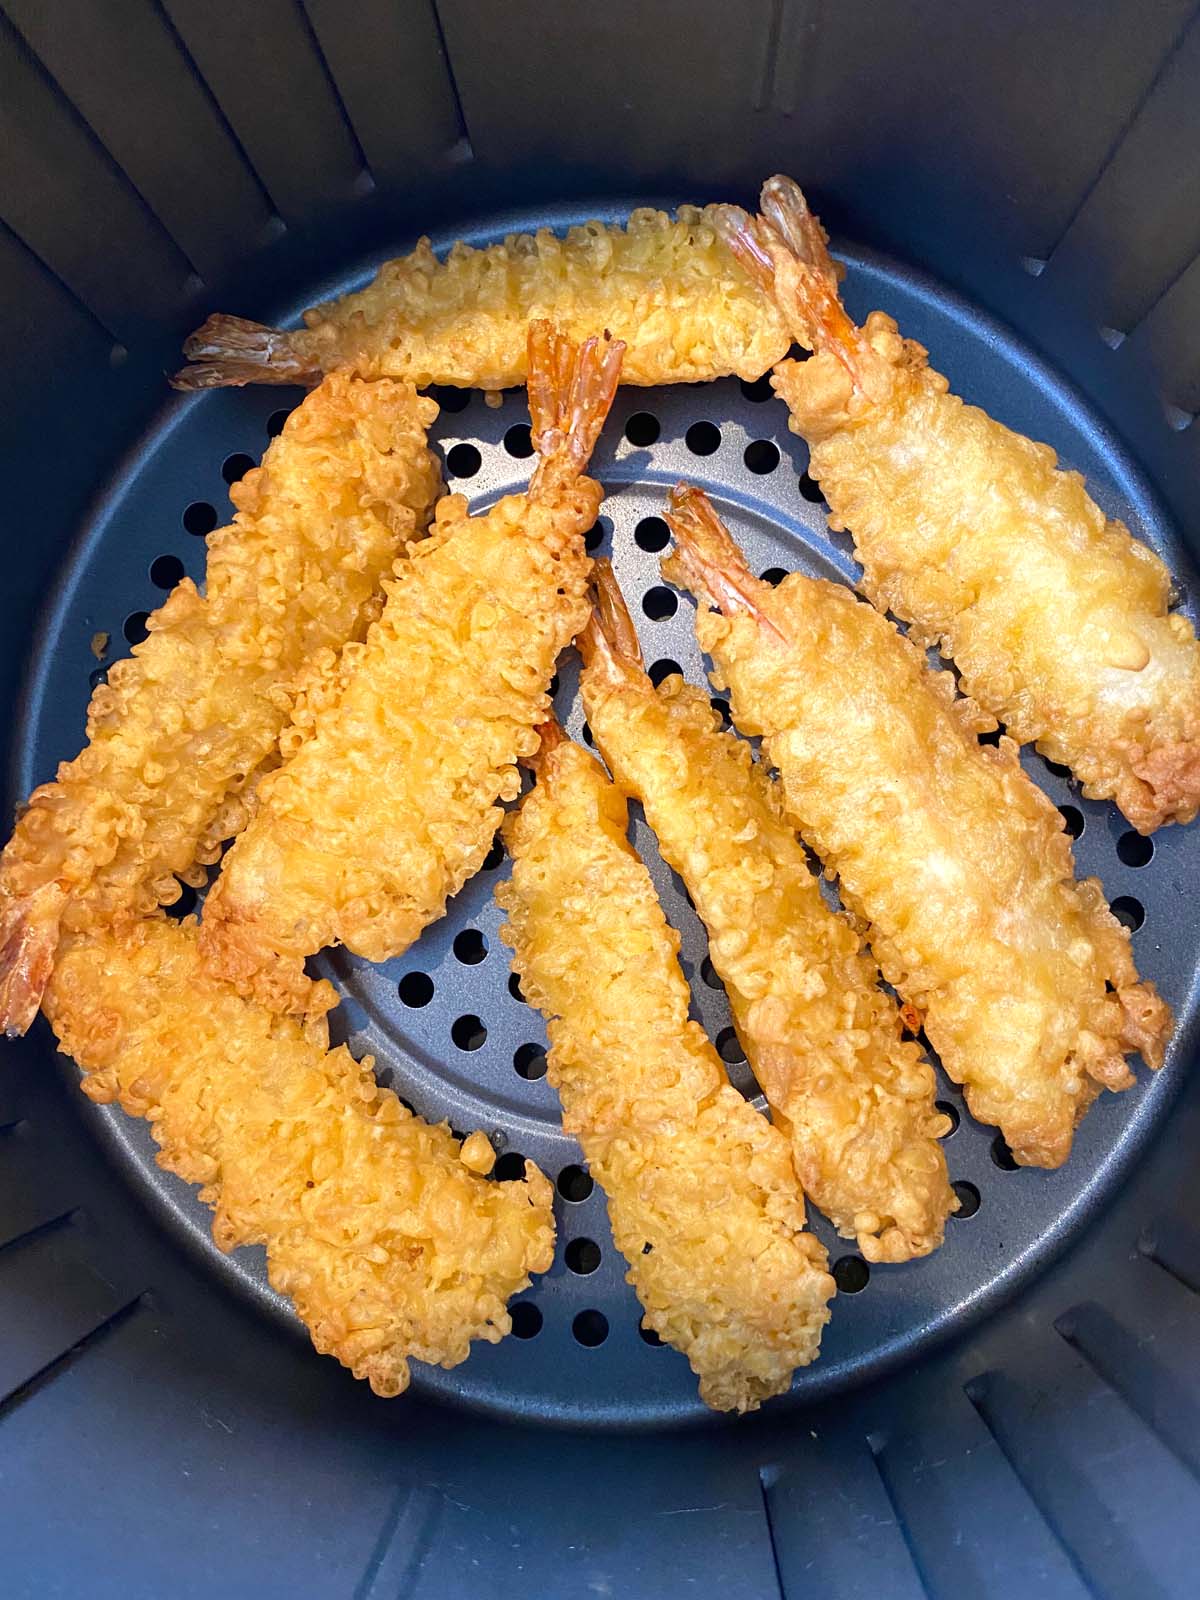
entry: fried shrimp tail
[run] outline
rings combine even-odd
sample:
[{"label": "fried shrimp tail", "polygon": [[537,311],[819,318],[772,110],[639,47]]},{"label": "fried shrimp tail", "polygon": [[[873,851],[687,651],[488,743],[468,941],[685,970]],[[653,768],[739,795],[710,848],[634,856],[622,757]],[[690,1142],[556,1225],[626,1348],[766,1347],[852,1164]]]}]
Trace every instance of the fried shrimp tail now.
[{"label": "fried shrimp tail", "polygon": [[1018,1162],[1055,1167],[1069,1154],[1075,1125],[1101,1087],[1122,1090],[1134,1081],[1124,1056],[1136,1048],[1152,1068],[1160,1064],[1172,1019],[1152,984],[1139,982],[1127,932],[1110,912],[1098,880],[1075,881],[1071,848],[1058,810],[1022,771],[1012,741],[984,748],[975,734],[988,720],[882,616],[842,586],[792,574],[775,589],[755,578],[697,491],[678,491],[667,513],[677,550],[663,570],[698,593],[697,636],[730,692],[733,719],[746,734],[762,734],[765,759],[779,770],[783,811],[840,881],[843,900],[861,920],[883,975],[913,1012],[977,1118],[1000,1126]]},{"label": "fried shrimp tail", "polygon": [[32,794],[0,859],[0,1028],[23,1033],[37,1009],[60,933],[136,918],[178,898],[180,875],[195,885],[248,815],[256,780],[271,762],[292,708],[335,664],[343,643],[362,638],[379,608],[381,580],[427,523],[441,480],[425,439],[437,407],[403,382],[370,383],[335,374],[294,410],[260,466],[230,490],[237,511],[233,524],[209,535],[205,593],[185,577],[148,621],[148,635],[94,692],[88,712],[86,749]]},{"label": "fried shrimp tail", "polygon": [[250,1244],[265,1245],[271,1285],[292,1300],[318,1351],[334,1356],[382,1397],[396,1396],[408,1386],[410,1359],[451,1367],[465,1359],[472,1339],[496,1342],[511,1330],[506,1302],[551,1264],[554,1238],[550,1183],[530,1162],[522,1182],[484,1182],[494,1158],[485,1136],[476,1133],[461,1145],[445,1125],[428,1125],[374,1080],[370,1058],[357,1062],[344,1047],[327,1051],[293,1020],[274,1017],[206,976],[198,959],[195,924],[158,916],[119,932],[104,929],[68,938],[46,993],[46,1011],[62,1047],[80,1064],[88,1097],[149,1120],[162,1166],[196,1185],[215,1213],[212,1236],[223,1251]]},{"label": "fried shrimp tail", "polygon": [[229,384],[310,382],[322,373],[343,367],[359,375],[496,390],[528,380],[526,332],[531,321],[546,317],[577,343],[603,327],[628,346],[620,381],[637,385],[704,381],[729,374],[753,381],[785,355],[790,341],[771,292],[743,270],[715,231],[715,208],[684,207],[672,218],[661,212],[637,209],[624,226],[592,222],[571,228],[564,240],[545,229],[478,249],[457,243],[441,261],[424,238],[409,256],[387,263],[367,288],[306,312],[302,328],[285,332],[235,317],[213,315],[184,345],[189,364],[171,380],[177,389],[200,389]]},{"label": "fried shrimp tail", "polygon": [[832,528],[851,532],[863,570],[862,588],[875,605],[909,624],[910,637],[955,662],[964,692],[1004,725],[1009,736],[1072,768],[1088,798],[1113,799],[1139,832],[1193,819],[1200,808],[1200,649],[1192,622],[1172,608],[1170,575],[1159,557],[1096,506],[1080,474],[1060,468],[1053,450],[1011,431],[956,396],[918,343],[902,337],[893,318],[876,311],[857,329],[840,304],[820,226],[792,180],[775,176],[762,189],[762,219],[723,209],[718,226],[765,285],[769,258],[774,297],[794,337],[817,352],[811,361],[778,364],[772,384],[790,409],[792,429],[810,443],[810,470],[830,505]]},{"label": "fried shrimp tail", "polygon": [[789,1141],[796,1173],[807,1196],[871,1262],[908,1260],[937,1248],[956,1202],[938,1139],[950,1126],[935,1106],[935,1077],[914,1043],[903,1040],[900,1010],[878,985],[878,974],[847,919],[828,909],[793,829],[782,814],[777,788],[736,735],[719,732],[708,695],[672,676],[656,688],[644,671],[631,620],[608,562],[596,562],[597,610],[579,640],[585,662],[581,685],[589,727],[620,789],[641,803],[667,862],[680,875],[709,935],[710,958],[727,991],[737,1031],[776,1122]]},{"label": "fried shrimp tail", "polygon": [[292,334],[247,319],[218,313],[212,315],[184,342],[184,354],[190,364],[172,383],[177,388],[190,390],[255,383],[278,384],[313,384],[323,376],[314,352]]},{"label": "fried shrimp tail", "polygon": [[603,491],[582,474],[613,397],[622,353],[618,340],[589,339],[579,348],[541,322],[530,329],[531,413],[539,458],[527,495],[507,497],[485,514],[470,519],[463,496],[449,496],[438,505],[433,532],[385,586],[386,601],[364,644],[344,652],[322,691],[308,698],[303,727],[292,727],[285,763],[260,784],[257,814],[229,853],[205,908],[201,946],[213,972],[270,1007],[295,1012],[310,1002],[302,965],[307,956],[335,943],[375,962],[399,954],[444,910],[446,901],[481,866],[500,820],[500,804],[520,792],[516,762],[532,754],[550,703],[546,692],[559,654],[586,619],[589,562],[583,537],[596,518]]},{"label": "fried shrimp tail", "polygon": [[589,752],[551,733],[538,756],[538,782],[504,826],[514,873],[498,894],[523,991],[549,1020],[549,1078],[562,1097],[564,1128],[579,1138],[592,1172],[606,1193],[613,1235],[645,1313],[643,1324],[685,1355],[699,1378],[700,1397],[715,1409],[747,1411],[788,1388],[794,1369],[815,1359],[834,1288],[822,1246],[804,1227],[804,1206],[784,1138],[733,1089],[715,1050],[688,1013],[689,990],[677,963],[678,937],[666,922],[647,871],[626,840],[626,803]]}]

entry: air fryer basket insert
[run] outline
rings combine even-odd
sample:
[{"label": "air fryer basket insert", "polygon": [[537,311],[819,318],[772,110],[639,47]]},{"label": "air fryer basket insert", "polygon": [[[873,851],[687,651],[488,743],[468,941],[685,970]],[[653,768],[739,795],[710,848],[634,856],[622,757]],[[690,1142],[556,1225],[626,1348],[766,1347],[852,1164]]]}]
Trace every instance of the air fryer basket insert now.
[{"label": "air fryer basket insert", "polygon": [[[542,1073],[543,1025],[512,990],[490,889],[507,864],[491,865],[409,955],[380,969],[330,956],[348,1037],[422,1113],[501,1134],[505,1157],[533,1156],[558,1182],[555,1268],[522,1299],[518,1335],[449,1373],[418,1370],[413,1394],[384,1406],[312,1352],[251,1253],[220,1258],[192,1192],[154,1167],[146,1126],[85,1104],[44,1030],[6,1051],[0,1087],[0,1525],[15,1593],[472,1594],[487,1577],[532,1594],[710,1592],[732,1595],[1186,1594],[1195,1546],[1200,1409],[1194,1387],[1200,1235],[1190,1222],[1197,1107],[1183,1076],[1194,1051],[1197,855],[1192,829],[1157,834],[1149,860],[1111,807],[1085,803],[1062,775],[1030,755],[1027,766],[1068,816],[1081,870],[1099,873],[1180,1022],[1167,1069],[1092,1111],[1062,1173],[1014,1172],[944,1079],[940,1097],[961,1113],[946,1154],[967,1205],[933,1261],[865,1273],[818,1219],[842,1284],[821,1361],[761,1417],[739,1425],[704,1419],[683,1359],[645,1343],[605,1222]],[[291,392],[259,390],[164,402],[162,380],[184,329],[214,305],[274,318],[351,284],[436,222],[435,244],[628,211],[636,185],[670,197],[741,196],[768,170],[791,167],[846,236],[886,248],[846,252],[850,309],[882,305],[930,349],[957,389],[1084,471],[1099,502],[1159,549],[1194,597],[1197,396],[1194,162],[1200,43],[1186,7],[1015,7],[1001,36],[974,16],[929,31],[916,9],[772,5],[732,30],[723,8],[669,5],[653,18],[619,4],[592,18],[506,8],[271,5],[238,20],[177,0],[155,11],[82,5],[70,31],[22,0],[4,0],[0,115],[12,154],[0,193],[5,435],[11,451],[2,687],[25,683],[10,778],[14,800],[77,747],[99,630],[112,633],[111,660],[181,570],[199,575],[202,531],[226,517],[225,486],[260,454]],[[622,391],[596,460],[607,497],[596,548],[613,553],[648,655],[702,682],[688,602],[660,589],[656,550],[664,491],[681,475],[708,488],[760,572],[795,569],[854,580],[847,541],[833,538],[780,404],[732,381],[696,389]],[[475,395],[436,425],[452,485],[480,508],[525,480],[522,395],[492,411]],[[722,995],[705,980],[702,930],[639,819],[634,832],[678,928],[698,1012],[749,1093]],[[564,663],[555,705],[583,738],[572,667]]]}]

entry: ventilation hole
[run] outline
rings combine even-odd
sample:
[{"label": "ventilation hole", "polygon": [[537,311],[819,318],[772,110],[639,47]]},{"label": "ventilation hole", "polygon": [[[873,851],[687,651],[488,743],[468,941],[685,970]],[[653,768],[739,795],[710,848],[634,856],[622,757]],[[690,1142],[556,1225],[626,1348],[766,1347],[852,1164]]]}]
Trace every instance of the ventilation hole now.
[{"label": "ventilation hole", "polygon": [[760,403],[771,399],[774,392],[771,385],[769,375],[765,375],[754,381],[741,380],[740,386],[743,397],[753,403]]},{"label": "ventilation hole", "polygon": [[467,965],[477,965],[484,960],[489,949],[483,934],[474,929],[465,929],[456,936],[453,942],[453,953],[458,961]]},{"label": "ventilation hole", "polygon": [[482,863],[482,870],[491,871],[499,867],[504,857],[504,846],[501,836],[498,831]]},{"label": "ventilation hole", "polygon": [[682,675],[682,669],[677,662],[669,658],[662,658],[652,663],[648,670],[648,674],[653,684],[657,687],[667,678],[673,675]]},{"label": "ventilation hole", "polygon": [[625,426],[625,436],[629,443],[639,448],[649,447],[658,440],[661,430],[659,420],[650,412],[638,412],[630,417]]},{"label": "ventilation hole", "polygon": [[89,674],[88,679],[89,686],[93,690],[102,684],[107,683],[108,673],[108,667],[101,667],[95,669]]},{"label": "ventilation hole", "polygon": [[602,1344],[608,1336],[609,1324],[603,1313],[595,1309],[588,1309],[577,1314],[572,1323],[572,1330],[574,1337],[579,1344],[588,1348],[595,1348]]},{"label": "ventilation hole", "polygon": [[176,555],[162,554],[155,558],[149,569],[149,576],[155,586],[165,591],[171,591],[185,575],[184,564]]},{"label": "ventilation hole", "polygon": [[950,1101],[936,1101],[936,1110],[949,1120],[950,1125],[943,1138],[951,1138],[957,1131],[960,1124],[960,1115],[958,1110]]},{"label": "ventilation hole", "polygon": [[563,1168],[558,1175],[557,1184],[558,1191],[564,1200],[573,1203],[584,1202],[593,1192],[594,1180],[584,1168],[576,1164],[572,1164]]},{"label": "ventilation hole", "polygon": [[255,467],[256,463],[252,457],[244,453],[239,452],[227,456],[222,465],[222,475],[226,484],[231,486],[239,481],[251,470]]},{"label": "ventilation hole", "polygon": [[744,462],[750,472],[757,475],[765,475],[771,473],[778,466],[780,459],[779,449],[773,442],[766,440],[754,440],[744,450]]},{"label": "ventilation hole", "polygon": [[1083,813],[1076,807],[1072,805],[1063,805],[1059,810],[1064,822],[1066,831],[1071,839],[1076,840],[1082,836],[1085,826],[1085,819]]},{"label": "ventilation hole", "polygon": [[594,738],[588,722],[584,721],[581,727],[581,735],[584,742],[589,748],[594,748]]},{"label": "ventilation hole", "polygon": [[1120,860],[1129,867],[1138,868],[1146,866],[1152,859],[1154,852],[1154,845],[1152,840],[1133,831],[1126,831],[1119,839],[1117,845],[1117,853]]},{"label": "ventilation hole", "polygon": [[576,1238],[567,1243],[564,1253],[564,1260],[569,1270],[578,1275],[588,1275],[596,1271],[601,1262],[601,1249],[595,1242],[587,1238]]},{"label": "ventilation hole", "polygon": [[700,972],[703,982],[709,987],[718,991],[723,990],[724,986],[709,957],[704,957],[700,967]]},{"label": "ventilation hole", "polygon": [[799,487],[802,497],[808,502],[814,504],[823,504],[825,497],[817,482],[806,472],[799,477]]},{"label": "ventilation hole", "polygon": [[669,527],[662,518],[654,516],[641,519],[636,526],[634,533],[635,542],[640,549],[649,553],[657,553],[667,546],[670,536]]},{"label": "ventilation hole", "polygon": [[974,1184],[960,1179],[952,1185],[953,1190],[959,1201],[959,1210],[953,1214],[956,1219],[965,1219],[974,1216],[980,1208],[981,1200],[980,1191]]},{"label": "ventilation hole", "polygon": [[599,548],[607,534],[611,533],[612,527],[611,520],[606,517],[600,517],[585,536],[585,547],[588,552],[593,554]]},{"label": "ventilation hole", "polygon": [[534,449],[532,442],[530,425],[526,423],[515,423],[504,434],[504,448],[509,455],[519,459],[524,459],[533,455]]},{"label": "ventilation hole", "polygon": [[403,1004],[411,1008],[421,1008],[430,1003],[434,994],[434,985],[432,979],[425,972],[413,971],[401,978],[398,987],[399,996]]},{"label": "ventilation hole", "polygon": [[1010,1147],[1002,1134],[997,1133],[991,1142],[990,1151],[991,1158],[996,1167],[1007,1172],[1013,1172],[1019,1170],[1019,1165],[1014,1157]]},{"label": "ventilation hole", "polygon": [[688,428],[685,435],[685,443],[691,452],[699,456],[708,456],[716,452],[721,442],[721,434],[719,428],[710,421],[698,421]]},{"label": "ventilation hole", "polygon": [[544,1046],[534,1043],[527,1043],[518,1047],[513,1056],[513,1065],[519,1076],[528,1081],[535,1081],[545,1076],[547,1069],[547,1059]]},{"label": "ventilation hole", "polygon": [[518,973],[513,972],[509,974],[508,983],[508,990],[513,999],[523,1004],[528,1004],[521,989]]},{"label": "ventilation hole", "polygon": [[1047,759],[1045,763],[1049,772],[1056,777],[1063,780],[1069,780],[1072,775],[1068,766]]},{"label": "ventilation hole", "polygon": [[745,1061],[745,1053],[734,1027],[726,1027],[719,1032],[716,1039],[716,1047],[723,1061],[731,1065],[738,1064]]},{"label": "ventilation hole", "polygon": [[123,634],[129,644],[136,645],[148,638],[148,629],[147,625],[149,613],[143,610],[130,613],[125,619],[123,626]]},{"label": "ventilation hole", "polygon": [[761,580],[773,587],[777,587],[788,574],[786,570],[778,567],[772,567],[764,571],[761,575]]},{"label": "ventilation hole", "polygon": [[181,919],[186,917],[196,910],[197,902],[197,894],[195,889],[189,885],[183,884],[179,896],[167,909],[168,915],[175,918]]},{"label": "ventilation hole", "polygon": [[455,445],[448,452],[445,459],[447,470],[452,477],[460,479],[469,479],[478,473],[482,464],[482,458],[478,449],[472,444],[463,442]]},{"label": "ventilation hole", "polygon": [[1136,898],[1129,896],[1121,896],[1111,902],[1111,910],[1120,922],[1132,932],[1139,931],[1145,920],[1145,909]]},{"label": "ventilation hole", "polygon": [[525,1156],[517,1151],[509,1151],[498,1157],[493,1170],[494,1177],[500,1181],[515,1181],[525,1178]]},{"label": "ventilation hole", "polygon": [[266,426],[266,432],[270,438],[277,438],[282,432],[290,414],[290,408],[280,408],[273,412],[268,419]]},{"label": "ventilation hole", "polygon": [[831,1269],[838,1291],[843,1294],[858,1294],[868,1285],[870,1277],[870,1269],[866,1261],[856,1255],[849,1255],[838,1258]]},{"label": "ventilation hole", "polygon": [[510,1312],[512,1327],[512,1334],[519,1339],[525,1340],[533,1338],[541,1331],[543,1324],[543,1314],[536,1305],[528,1301],[520,1301],[511,1306]]},{"label": "ventilation hole", "polygon": [[441,411],[450,414],[458,414],[465,410],[470,402],[471,390],[435,384],[430,391]]},{"label": "ventilation hole", "polygon": [[653,1348],[664,1348],[664,1342],[654,1330],[647,1327],[643,1324],[639,1324],[638,1331],[641,1338],[645,1344]]},{"label": "ventilation hole", "polygon": [[722,730],[727,730],[732,726],[731,713],[729,702],[721,697],[713,697],[710,701],[712,708],[720,717]]},{"label": "ventilation hole", "polygon": [[455,1045],[463,1051],[473,1051],[479,1049],[487,1039],[487,1030],[481,1019],[473,1014],[465,1014],[455,1019],[451,1027],[451,1037]]},{"label": "ventilation hole", "polygon": [[673,590],[661,585],[657,585],[648,590],[642,598],[642,610],[651,621],[662,621],[674,616],[678,608],[678,598]]},{"label": "ventilation hole", "polygon": [[194,536],[203,537],[212,532],[217,525],[218,518],[216,510],[209,502],[196,501],[189,504],[183,512],[182,520],[185,531]]}]

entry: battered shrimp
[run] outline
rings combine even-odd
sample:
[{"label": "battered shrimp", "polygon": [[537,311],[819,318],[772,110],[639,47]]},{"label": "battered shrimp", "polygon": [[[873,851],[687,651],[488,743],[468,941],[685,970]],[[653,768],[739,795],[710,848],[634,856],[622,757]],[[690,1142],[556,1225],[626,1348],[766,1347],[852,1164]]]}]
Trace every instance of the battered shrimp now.
[{"label": "battered shrimp", "polygon": [[613,1235],[645,1312],[644,1324],[685,1355],[698,1377],[701,1398],[714,1409],[750,1410],[789,1387],[793,1369],[815,1359],[834,1287],[820,1243],[804,1230],[804,1208],[785,1140],[729,1083],[718,1055],[688,1013],[689,991],[676,959],[678,936],[666,923],[648,873],[626,840],[626,803],[591,755],[564,739],[557,725],[544,729],[536,767],[539,782],[504,826],[514,872],[496,896],[510,919],[501,936],[511,945],[523,992],[548,1017],[550,1079],[562,1096],[564,1129],[578,1137],[592,1171],[607,1195]]},{"label": "battered shrimp", "polygon": [[536,727],[549,708],[546,692],[558,655],[586,620],[589,562],[583,537],[596,518],[603,490],[582,474],[616,391],[622,346],[591,337],[580,349],[539,322],[530,332],[530,408],[539,460],[527,495],[507,497],[486,514],[469,519],[462,495],[440,501],[430,537],[387,585],[387,603],[364,644],[345,650],[324,692],[305,706],[309,723],[288,761],[259,785],[257,813],[234,846],[206,903],[201,943],[211,970],[274,1009],[299,1010],[310,999],[302,965],[307,956],[336,942],[375,962],[399,954],[444,910],[446,899],[479,869],[501,818],[498,802],[515,798],[520,786],[515,761],[537,749]]},{"label": "battered shrimp", "polygon": [[326,675],[346,639],[361,639],[379,608],[381,580],[410,541],[424,529],[440,484],[437,464],[424,439],[438,408],[402,382],[367,383],[340,373],[324,381],[290,417],[258,468],[231,489],[236,520],[209,536],[206,593],[184,578],[148,621],[149,637],[96,688],[88,711],[86,749],[32,795],[0,860],[0,1022],[9,1034],[23,1033],[35,1016],[62,930],[77,931],[146,913],[179,897],[178,875],[195,884],[244,820],[254,779],[270,759],[306,674]]},{"label": "battered shrimp", "polygon": [[893,319],[877,310],[857,329],[840,304],[823,232],[792,180],[776,176],[764,186],[758,224],[734,208],[718,208],[720,225],[743,263],[773,289],[792,335],[818,353],[809,363],[785,362],[776,368],[773,386],[790,408],[792,428],[811,444],[810,469],[831,505],[831,527],[851,531],[864,569],[863,588],[875,604],[909,622],[911,638],[955,661],[966,693],[1002,721],[1011,737],[1072,768],[1090,798],[1113,798],[1139,832],[1192,819],[1200,808],[1200,651],[1191,622],[1171,611],[1171,576],[1158,557],[1094,504],[1079,473],[1060,470],[1053,450],[1014,433],[948,392],[947,378],[929,368],[925,349],[901,337]]},{"label": "battered shrimp", "polygon": [[451,1367],[465,1360],[472,1338],[495,1342],[511,1330],[506,1301],[551,1265],[554,1235],[549,1182],[528,1162],[523,1182],[485,1182],[495,1156],[478,1132],[460,1146],[445,1125],[432,1126],[407,1111],[394,1094],[376,1086],[369,1057],[358,1063],[343,1046],[329,1052],[294,1020],[274,1017],[206,976],[199,961],[194,920],[177,924],[160,915],[117,932],[105,928],[66,938],[45,997],[45,1010],[62,1046],[83,1069],[85,1094],[150,1120],[163,1167],[202,1187],[201,1196],[216,1212],[212,1233],[220,1249],[265,1244],[271,1285],[291,1298],[319,1353],[333,1355],[382,1397],[397,1395],[409,1385],[409,1358]]},{"label": "battered shrimp", "polygon": [[903,1041],[899,1009],[878,986],[878,974],[848,921],[828,909],[793,829],[782,815],[776,788],[736,735],[721,733],[707,695],[673,676],[656,689],[643,669],[636,633],[608,563],[597,563],[598,610],[579,641],[586,661],[581,683],[588,725],[621,790],[641,802],[667,861],[680,875],[709,934],[711,961],[726,986],[737,1030],[775,1121],[789,1140],[797,1175],[808,1197],[871,1262],[897,1262],[928,1253],[941,1244],[946,1216],[957,1207],[938,1140],[950,1124],[934,1107],[935,1079],[914,1043]]},{"label": "battered shrimp", "polygon": [[367,288],[305,313],[305,329],[288,333],[230,316],[214,315],[184,345],[191,362],[173,380],[176,387],[188,389],[255,382],[302,383],[342,365],[364,376],[402,377],[422,386],[435,383],[494,390],[525,382],[528,322],[546,316],[577,341],[601,327],[627,344],[621,381],[637,385],[701,381],[730,374],[754,380],[785,355],[791,340],[772,297],[737,264],[715,233],[711,209],[686,206],[672,219],[662,212],[635,210],[626,227],[594,222],[571,229],[564,241],[546,229],[479,250],[458,243],[440,263],[424,238],[410,256],[386,264]]},{"label": "battered shrimp", "polygon": [[978,1120],[999,1125],[1019,1163],[1055,1167],[1069,1154],[1074,1126],[1101,1087],[1124,1089],[1134,1083],[1124,1053],[1138,1048],[1151,1068],[1161,1063],[1171,1015],[1151,984],[1138,982],[1127,931],[1112,917],[1098,880],[1074,881],[1072,851],[1058,811],[1021,769],[1013,741],[982,747],[974,736],[983,719],[972,701],[957,698],[950,674],[930,672],[923,654],[876,611],[841,586],[792,574],[776,590],[754,578],[702,493],[680,486],[668,513],[678,552],[664,569],[701,598],[696,635],[732,692],[733,717],[745,733],[763,735],[765,756],[781,773],[784,808],[831,872],[839,873],[843,900],[861,917],[883,974],[923,1019],[929,1038]]}]

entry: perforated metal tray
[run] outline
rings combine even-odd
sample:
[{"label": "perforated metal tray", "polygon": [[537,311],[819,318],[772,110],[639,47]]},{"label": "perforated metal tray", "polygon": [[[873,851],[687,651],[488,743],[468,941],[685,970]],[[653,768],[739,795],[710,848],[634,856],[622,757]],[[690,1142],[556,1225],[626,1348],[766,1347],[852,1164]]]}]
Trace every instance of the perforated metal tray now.
[{"label": "perforated metal tray", "polygon": [[[684,1359],[642,1337],[637,1303],[610,1239],[602,1198],[558,1124],[557,1099],[544,1078],[545,1027],[511,980],[492,889],[508,868],[498,849],[437,925],[403,958],[375,968],[337,952],[315,963],[345,995],[334,1025],[422,1115],[493,1135],[500,1181],[529,1155],[556,1181],[559,1243],[553,1268],[515,1306],[515,1335],[450,1372],[417,1367],[413,1384],[430,1395],[511,1418],[603,1426],[653,1426],[707,1418]],[[964,1206],[935,1258],[908,1266],[869,1268],[814,1214],[842,1287],[818,1364],[798,1375],[786,1407],[826,1397],[910,1361],[995,1307],[1100,1212],[1171,1100],[1195,1024],[1196,932],[1185,911],[1200,889],[1200,860],[1192,834],[1176,827],[1142,842],[1110,806],[1083,801],[1062,771],[1027,753],[1026,765],[1068,817],[1080,872],[1100,875],[1117,912],[1132,924],[1137,961],[1177,1009],[1177,1036],[1164,1070],[1121,1097],[1105,1095],[1084,1121],[1070,1164],[1057,1173],[1014,1170],[993,1130],[975,1126],[944,1076],[939,1093],[957,1122],[946,1152]],[[684,477],[708,490],[758,572],[797,570],[855,582],[849,540],[829,536],[819,491],[805,475],[806,454],[766,386],[727,382],[668,390],[621,390],[593,467],[608,493],[592,547],[611,556],[637,620],[647,660],[704,682],[689,604],[660,583],[661,513],[668,486]],[[40,635],[20,734],[19,783],[28,790],[79,746],[86,698],[99,670],[89,644],[99,630],[112,634],[111,661],[181,574],[203,574],[202,534],[229,517],[224,487],[255,462],[285,414],[291,391],[248,389],[166,401],[160,419],[119,470],[74,547]],[[1164,555],[1187,593],[1196,593],[1184,551],[1144,479],[1081,399],[1001,329],[928,281],[875,257],[850,252],[845,296],[856,314],[879,304],[926,345],[957,390],[1086,472],[1094,496]],[[108,1108],[86,1114],[162,1222],[224,1282],[301,1338],[290,1308],[268,1288],[260,1252],[222,1256],[211,1243],[209,1214],[188,1186],[157,1168],[147,1126]],[[525,395],[508,392],[495,410],[478,395],[450,392],[433,434],[446,457],[448,483],[480,510],[528,481]],[[747,1095],[756,1093],[732,1034],[725,995],[706,979],[704,931],[635,809],[634,836],[681,937],[695,1008]],[[563,227],[583,217],[564,213],[499,217],[469,236],[482,244],[514,228]],[[570,655],[561,665],[555,705],[572,734],[586,739]],[[341,283],[315,285],[308,302],[359,284],[375,267],[370,261]]]}]

